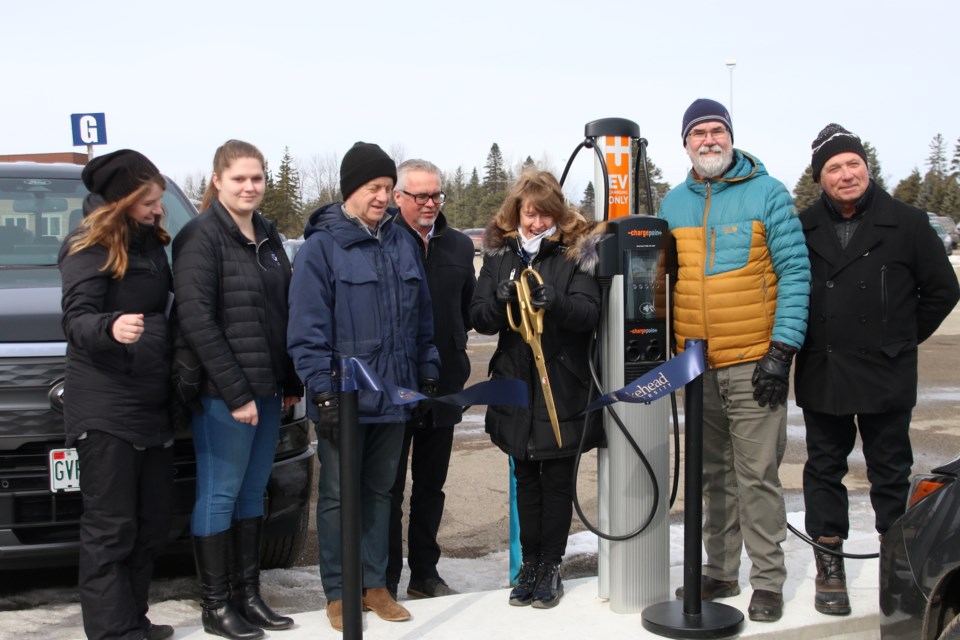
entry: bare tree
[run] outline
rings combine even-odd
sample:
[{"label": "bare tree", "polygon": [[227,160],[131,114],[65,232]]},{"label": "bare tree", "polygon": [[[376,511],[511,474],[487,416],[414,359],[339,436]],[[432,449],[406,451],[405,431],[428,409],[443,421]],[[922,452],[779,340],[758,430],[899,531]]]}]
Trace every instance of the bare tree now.
[{"label": "bare tree", "polygon": [[340,199],[339,174],[340,160],[337,153],[328,153],[326,154],[314,154],[305,160],[298,160],[301,181],[302,201],[308,204],[307,208],[308,212],[319,206],[335,202]]}]

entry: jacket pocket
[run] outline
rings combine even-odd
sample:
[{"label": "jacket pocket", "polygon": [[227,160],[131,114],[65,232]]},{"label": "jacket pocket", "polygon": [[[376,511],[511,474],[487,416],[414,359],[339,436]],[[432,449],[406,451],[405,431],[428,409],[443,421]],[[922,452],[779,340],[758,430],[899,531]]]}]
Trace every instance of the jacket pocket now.
[{"label": "jacket pocket", "polygon": [[355,261],[342,269],[338,275],[337,301],[334,308],[338,333],[336,337],[336,346],[342,356],[368,356],[378,351],[382,343],[381,308],[387,302],[380,300],[379,280],[375,271],[363,262]]},{"label": "jacket pocket", "polygon": [[713,275],[737,270],[745,267],[749,259],[753,233],[753,225],[750,220],[735,223],[711,225],[708,230],[709,254],[705,269],[707,275]]}]

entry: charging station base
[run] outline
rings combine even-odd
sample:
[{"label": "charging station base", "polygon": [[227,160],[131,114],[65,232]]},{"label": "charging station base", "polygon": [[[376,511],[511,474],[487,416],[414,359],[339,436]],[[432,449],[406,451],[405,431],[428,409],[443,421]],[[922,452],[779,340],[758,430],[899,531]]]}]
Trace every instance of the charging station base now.
[{"label": "charging station base", "polygon": [[700,614],[688,614],[683,612],[684,604],[681,600],[650,605],[642,611],[642,624],[645,629],[657,635],[672,638],[725,638],[737,635],[742,631],[744,624],[744,617],[741,611],[731,606],[710,601],[702,602]]}]

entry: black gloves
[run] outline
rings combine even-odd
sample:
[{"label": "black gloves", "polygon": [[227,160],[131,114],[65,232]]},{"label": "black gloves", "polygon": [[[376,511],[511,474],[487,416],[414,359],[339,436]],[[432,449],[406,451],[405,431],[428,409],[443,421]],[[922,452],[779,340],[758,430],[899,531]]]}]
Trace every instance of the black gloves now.
[{"label": "black gloves", "polygon": [[789,374],[793,356],[798,349],[780,342],[771,342],[768,352],[762,359],[758,361],[752,378],[754,389],[753,397],[761,407],[769,405],[770,409],[774,410],[778,405],[786,403],[789,389]]},{"label": "black gloves", "polygon": [[562,295],[553,285],[547,284],[540,284],[532,289],[530,292],[532,306],[538,309],[542,309],[550,311],[556,308],[560,301]]},{"label": "black gloves", "polygon": [[318,435],[329,442],[333,447],[338,448],[339,444],[340,427],[339,422],[339,400],[337,392],[325,392],[316,394],[312,397],[312,401],[318,410],[318,416],[316,424]]},{"label": "black gloves", "polygon": [[498,301],[502,303],[513,302],[518,302],[516,287],[513,280],[503,280],[499,282],[496,291],[496,297]]},{"label": "black gloves", "polygon": [[[427,427],[432,425],[428,415],[432,409],[433,403],[428,400],[421,400],[414,411],[413,420],[420,427]],[[438,384],[436,379],[428,378],[421,381],[419,387],[420,393],[430,398],[436,397],[438,390]]]}]

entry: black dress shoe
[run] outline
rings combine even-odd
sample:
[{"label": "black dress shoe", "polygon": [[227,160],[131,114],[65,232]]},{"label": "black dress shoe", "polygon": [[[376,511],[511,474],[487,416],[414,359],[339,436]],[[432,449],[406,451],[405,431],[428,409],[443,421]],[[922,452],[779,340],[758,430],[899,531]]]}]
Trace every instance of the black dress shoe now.
[{"label": "black dress shoe", "polygon": [[[706,575],[701,575],[701,601],[711,601],[717,598],[721,598],[732,597],[740,594],[741,590],[736,580],[726,581],[716,580]],[[682,586],[677,588],[675,594],[677,599],[684,600],[684,590]]]},{"label": "black dress shoe", "polygon": [[774,622],[778,620],[782,617],[783,609],[783,601],[782,594],[764,590],[754,590],[748,609],[749,619],[753,621],[768,622]]},{"label": "black dress shoe", "polygon": [[145,640],[164,640],[174,635],[175,629],[169,625],[159,625],[151,623],[145,634]]},{"label": "black dress shoe", "polygon": [[441,577],[431,577],[424,580],[416,580],[411,578],[408,585],[407,594],[413,598],[429,598],[445,596],[457,594],[458,592],[449,587]]}]

